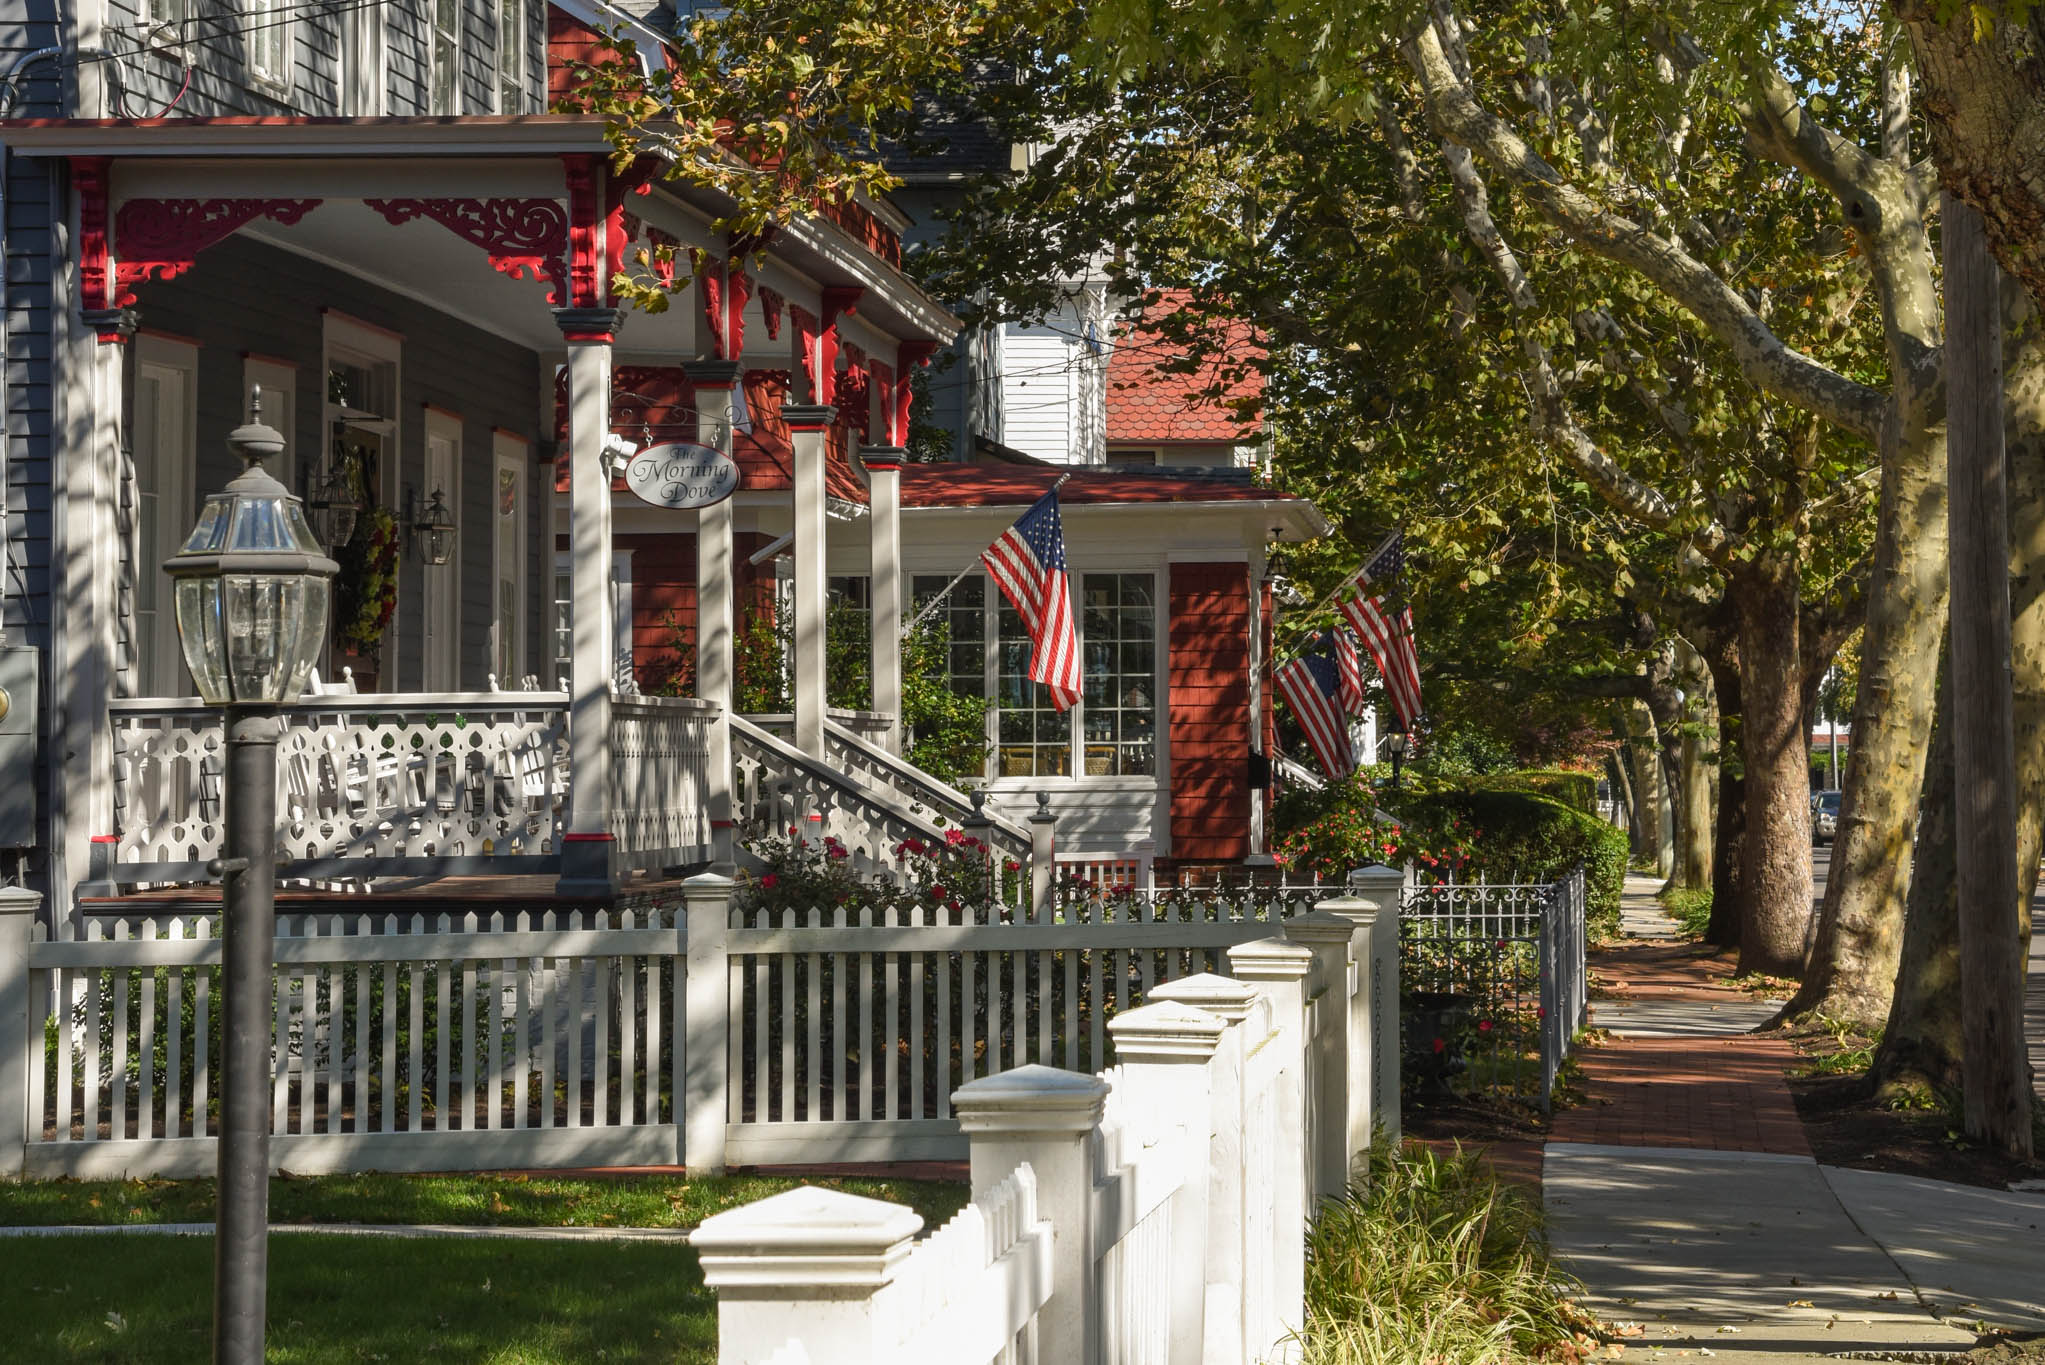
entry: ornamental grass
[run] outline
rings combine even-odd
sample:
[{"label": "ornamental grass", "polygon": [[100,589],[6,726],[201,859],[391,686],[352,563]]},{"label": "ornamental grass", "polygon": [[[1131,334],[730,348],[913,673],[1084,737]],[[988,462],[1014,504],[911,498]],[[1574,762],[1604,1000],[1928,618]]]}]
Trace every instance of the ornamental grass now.
[{"label": "ornamental grass", "polygon": [[1309,1238],[1303,1359],[1306,1365],[1510,1365],[1520,1361],[1579,1360],[1592,1345],[1597,1323],[1570,1299],[1579,1287],[1550,1259],[1537,1206],[1523,1191],[1501,1186],[1474,1158],[1459,1151],[1447,1157],[1413,1146],[1392,1154],[1388,1143],[1374,1145],[1368,1185],[1323,1208]]}]

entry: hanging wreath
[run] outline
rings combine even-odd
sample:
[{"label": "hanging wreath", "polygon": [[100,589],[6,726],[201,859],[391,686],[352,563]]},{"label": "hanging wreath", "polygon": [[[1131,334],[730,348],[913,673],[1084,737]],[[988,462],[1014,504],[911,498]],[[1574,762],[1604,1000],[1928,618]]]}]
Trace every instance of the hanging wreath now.
[{"label": "hanging wreath", "polygon": [[399,536],[396,519],[388,509],[376,505],[363,513],[349,542],[336,553],[338,568],[335,584],[336,644],[354,653],[368,653],[377,646],[394,613],[398,594]]}]

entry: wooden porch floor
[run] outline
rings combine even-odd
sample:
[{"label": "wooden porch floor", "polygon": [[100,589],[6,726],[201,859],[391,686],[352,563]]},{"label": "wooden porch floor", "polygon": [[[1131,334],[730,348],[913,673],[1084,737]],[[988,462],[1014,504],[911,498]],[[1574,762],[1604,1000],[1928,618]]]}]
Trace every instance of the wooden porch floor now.
[{"label": "wooden porch floor", "polygon": [[[487,875],[391,879],[368,888],[336,889],[278,886],[275,897],[278,914],[440,912],[454,910],[485,912],[567,907],[623,910],[675,904],[681,898],[682,878],[635,877],[616,895],[577,895],[558,892],[555,875]],[[78,897],[77,908],[83,914],[131,917],[219,913],[222,893],[216,884],[135,891],[112,897]]]}]

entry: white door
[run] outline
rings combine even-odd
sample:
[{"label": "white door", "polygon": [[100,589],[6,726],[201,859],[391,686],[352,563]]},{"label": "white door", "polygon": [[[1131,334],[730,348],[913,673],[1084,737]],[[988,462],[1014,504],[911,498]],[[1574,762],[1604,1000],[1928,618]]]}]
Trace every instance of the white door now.
[{"label": "white door", "polygon": [[[433,693],[459,690],[459,584],[462,553],[458,528],[453,549],[446,565],[421,564],[424,578],[421,607],[423,674],[423,690]],[[433,408],[426,412],[423,482],[415,507],[422,511],[438,493],[450,511],[460,508],[459,471],[462,437],[460,417]]]},{"label": "white door", "polygon": [[526,472],[529,456],[526,442],[501,432],[494,436],[492,627],[492,670],[503,687],[515,687],[528,669],[524,630],[528,605],[526,585]]},{"label": "white door", "polygon": [[169,579],[160,566],[180,546],[196,514],[192,490],[195,459],[194,408],[196,350],[190,346],[144,337],[138,344],[133,452],[137,501],[134,544],[135,568],[133,635],[137,696],[184,696],[191,692],[177,635]]}]

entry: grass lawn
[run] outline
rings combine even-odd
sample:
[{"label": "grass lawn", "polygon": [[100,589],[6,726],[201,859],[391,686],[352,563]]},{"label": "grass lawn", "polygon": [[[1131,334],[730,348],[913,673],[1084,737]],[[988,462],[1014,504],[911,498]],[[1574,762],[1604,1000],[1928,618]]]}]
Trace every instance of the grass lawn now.
[{"label": "grass lawn", "polygon": [[[679,1244],[526,1242],[448,1239],[402,1239],[292,1233],[271,1239],[269,1361],[303,1365],[348,1362],[486,1362],[492,1365],[581,1365],[585,1362],[712,1362],[716,1354],[715,1307],[690,1249]],[[213,1241],[211,1236],[89,1235],[0,1239],[0,1357],[20,1361],[182,1365],[209,1356]]]},{"label": "grass lawn", "polygon": [[[580,1178],[494,1174],[416,1176],[372,1173],[364,1175],[272,1178],[269,1211],[273,1223],[408,1223],[530,1227],[585,1226],[691,1228],[712,1214],[769,1196],[803,1182],[745,1175],[692,1179],[681,1175]],[[214,1181],[138,1179],[101,1181],[0,1182],[0,1226],[107,1225],[213,1221]],[[825,1178],[807,1182],[914,1207],[933,1230],[963,1207],[969,1193],[965,1185],[885,1179]]]}]

